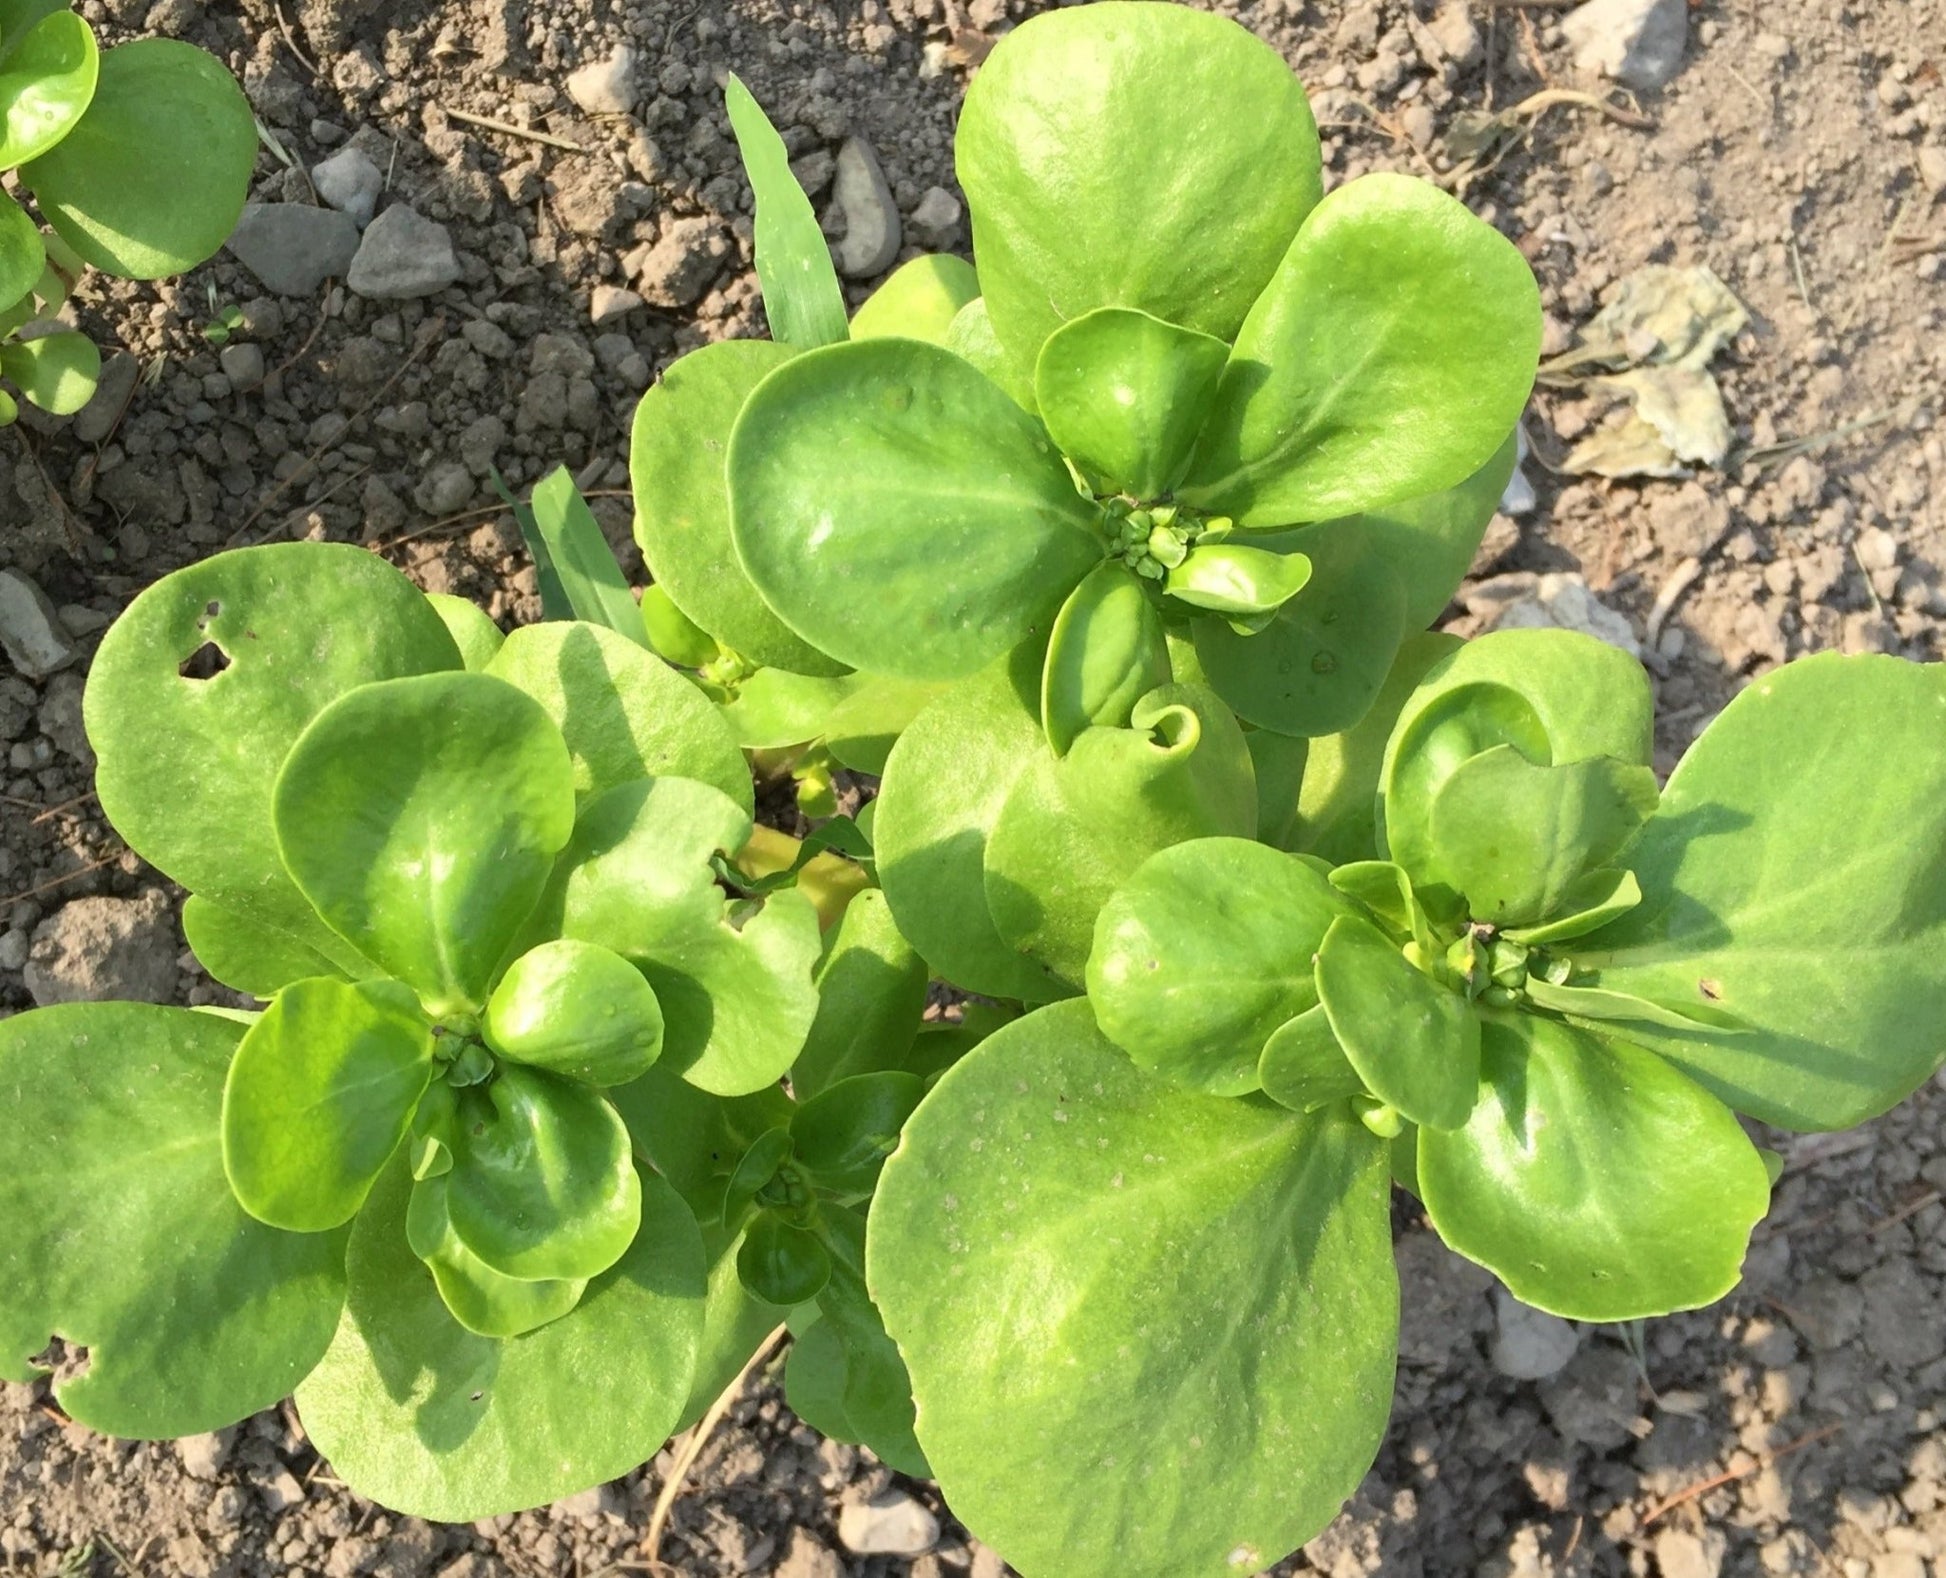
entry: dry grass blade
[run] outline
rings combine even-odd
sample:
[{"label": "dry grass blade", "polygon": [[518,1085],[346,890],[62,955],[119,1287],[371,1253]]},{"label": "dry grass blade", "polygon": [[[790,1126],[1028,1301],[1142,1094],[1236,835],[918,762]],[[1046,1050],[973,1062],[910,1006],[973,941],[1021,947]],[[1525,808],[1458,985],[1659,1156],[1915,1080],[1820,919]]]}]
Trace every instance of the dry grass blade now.
[{"label": "dry grass blade", "polygon": [[439,108],[451,118],[466,124],[569,152],[583,153],[587,151],[583,145],[546,133],[536,131],[501,120],[477,115],[442,104]]},{"label": "dry grass blade", "polygon": [[1717,1489],[1752,1476],[1783,1458],[1840,1432],[1846,1427],[1843,1423],[1835,1423],[1799,1437],[1772,1452],[1764,1454],[1745,1467],[1725,1472],[1690,1486],[1654,1506],[1644,1517],[1641,1526],[1645,1530],[1668,1513]]}]

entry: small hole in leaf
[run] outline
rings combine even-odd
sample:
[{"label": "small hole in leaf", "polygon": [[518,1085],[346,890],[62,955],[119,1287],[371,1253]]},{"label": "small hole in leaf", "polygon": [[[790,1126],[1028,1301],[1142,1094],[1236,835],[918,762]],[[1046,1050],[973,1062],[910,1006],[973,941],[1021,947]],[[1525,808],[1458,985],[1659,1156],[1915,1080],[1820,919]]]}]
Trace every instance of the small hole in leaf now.
[{"label": "small hole in leaf", "polygon": [[205,615],[213,619],[221,613],[221,602],[213,599],[206,604]]},{"label": "small hole in leaf", "polygon": [[213,642],[206,642],[179,665],[179,673],[184,678],[199,681],[212,679],[230,666],[230,660],[227,654]]}]

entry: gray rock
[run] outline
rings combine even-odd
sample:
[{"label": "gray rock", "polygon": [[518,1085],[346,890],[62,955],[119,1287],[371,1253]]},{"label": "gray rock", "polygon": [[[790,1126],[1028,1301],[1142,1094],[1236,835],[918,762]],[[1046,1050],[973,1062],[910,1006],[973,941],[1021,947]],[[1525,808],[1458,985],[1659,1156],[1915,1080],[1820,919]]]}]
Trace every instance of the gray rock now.
[{"label": "gray rock", "polygon": [[259,1485],[259,1493],[269,1513],[275,1517],[304,1502],[307,1496],[303,1486],[288,1469],[281,1469],[272,1477]]},{"label": "gray rock", "polygon": [[1541,1404],[1560,1435],[1570,1442],[1587,1445],[1598,1451],[1609,1451],[1631,1440],[1639,1413],[1638,1403],[1640,1379],[1632,1358],[1618,1347],[1602,1345],[1583,1348],[1562,1371],[1540,1383]]},{"label": "gray rock", "polygon": [[38,680],[67,666],[76,656],[76,647],[62,627],[53,604],[37,584],[15,569],[0,570],[0,646],[15,670],[28,679]]},{"label": "gray rock", "polygon": [[89,744],[83,722],[83,697],[85,682],[80,674],[71,670],[56,675],[49,683],[37,720],[40,730],[62,752],[86,768],[95,766],[95,756]]},{"label": "gray rock", "polygon": [[596,1485],[556,1501],[550,1509],[563,1516],[585,1521],[590,1521],[616,1510],[614,1495],[606,1485]]},{"label": "gray rock", "polygon": [[23,978],[28,991],[39,1006],[85,1001],[128,1000],[166,1004],[174,994],[180,945],[166,894],[152,888],[134,899],[91,896],[73,900],[42,922],[36,930]]},{"label": "gray rock", "polygon": [[447,227],[423,217],[405,204],[396,204],[380,214],[368,225],[345,280],[352,292],[373,300],[406,300],[430,296],[460,280],[461,271]]},{"label": "gray rock", "polygon": [[254,343],[231,343],[224,346],[219,354],[219,363],[236,390],[248,390],[264,381],[266,373],[266,362],[262,348]]},{"label": "gray rock", "polygon": [[729,251],[728,241],[718,226],[705,218],[676,219],[666,226],[661,237],[639,257],[638,292],[648,304],[665,308],[690,307],[702,296],[719,271]]},{"label": "gray rock", "polygon": [[78,441],[85,444],[99,444],[107,438],[120,420],[130,398],[140,371],[136,358],[125,351],[117,351],[106,359],[92,396],[73,420],[72,431]]},{"label": "gray rock", "polygon": [[1494,1289],[1495,1334],[1488,1353],[1493,1366],[1501,1374],[1518,1380],[1541,1380],[1559,1373],[1574,1357],[1581,1344],[1580,1334],[1571,1323],[1522,1303],[1504,1288]]},{"label": "gray rock", "polygon": [[586,63],[568,76],[565,85],[570,96],[579,107],[591,114],[625,114],[633,107],[639,94],[636,78],[637,56],[634,50],[625,46],[617,49],[607,58]]},{"label": "gray rock", "polygon": [[800,1528],[792,1530],[785,1554],[775,1570],[774,1578],[845,1578],[845,1567],[840,1558],[808,1532]]},{"label": "gray rock", "polygon": [[1885,1261],[1869,1270],[1858,1284],[1863,1303],[1862,1333],[1866,1349],[1882,1363],[1895,1370],[1917,1370],[1946,1355],[1946,1307],[1942,1307],[1938,1286],[1907,1259]]},{"label": "gray rock", "polygon": [[604,325],[617,321],[645,305],[644,299],[637,292],[606,284],[595,285],[591,293],[591,320],[597,325]]},{"label": "gray rock", "polygon": [[186,1474],[197,1480],[214,1481],[219,1475],[230,1454],[236,1429],[232,1428],[180,1439],[174,1444]]},{"label": "gray rock", "polygon": [[359,147],[351,144],[312,168],[311,179],[321,201],[351,218],[361,230],[371,224],[384,184],[384,177],[378,168]]},{"label": "gray rock", "polygon": [[424,512],[435,517],[443,517],[454,513],[469,502],[476,490],[473,476],[464,463],[443,459],[430,467],[412,492],[415,504]]},{"label": "gray rock", "polygon": [[928,187],[910,216],[907,227],[914,242],[932,251],[943,251],[951,248],[958,241],[963,211],[962,205],[952,193],[939,186]]},{"label": "gray rock", "polygon": [[1562,20],[1562,30],[1580,70],[1603,74],[1635,90],[1656,90],[1668,84],[1680,71],[1688,32],[1688,0],[1590,0]]},{"label": "gray rock", "polygon": [[345,213],[298,203],[247,204],[237,226],[225,246],[271,293],[292,296],[314,296],[327,278],[343,278],[359,250],[359,228]]},{"label": "gray rock", "polygon": [[839,1539],[849,1551],[862,1555],[918,1555],[930,1550],[939,1538],[939,1526],[933,1514],[909,1494],[895,1489],[884,1491],[865,1502],[844,1505],[839,1514]]},{"label": "gray rock", "polygon": [[0,969],[15,971],[22,969],[30,955],[31,941],[29,933],[23,928],[14,928],[0,934]]},{"label": "gray rock", "polygon": [[833,186],[835,203],[845,222],[845,236],[832,247],[839,273],[851,278],[868,278],[884,272],[897,256],[902,240],[900,214],[876,155],[868,143],[855,137],[847,139],[838,153]]}]

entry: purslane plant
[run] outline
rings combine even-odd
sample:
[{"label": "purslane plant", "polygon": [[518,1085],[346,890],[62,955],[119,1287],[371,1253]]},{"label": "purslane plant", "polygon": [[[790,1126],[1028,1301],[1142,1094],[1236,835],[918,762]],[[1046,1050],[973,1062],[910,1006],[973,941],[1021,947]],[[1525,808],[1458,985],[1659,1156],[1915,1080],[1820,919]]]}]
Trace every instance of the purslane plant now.
[{"label": "purslane plant", "polygon": [[1436,1231],[1528,1303],[1570,1318],[1614,1322],[1708,1304],[1733,1288],[1771,1177],[1738,1114],[1791,1130],[1841,1129],[1888,1109],[1940,1065],[1946,996],[1946,688],[1938,671],[1889,658],[1813,657],[1757,680],[1703,733],[1660,794],[1649,766],[1650,691],[1635,661],[1584,636],[1512,631],[1463,644],[1435,636],[1409,645],[1385,698],[1357,728],[1314,753],[1289,851],[1233,837],[1185,841],[1149,858],[1100,911],[1082,1000],[1054,1004],[1000,1030],[943,1078],[909,1122],[871,1209],[867,1281],[914,1380],[919,1441],[957,1513],[1026,1574],[1251,1572],[1326,1524],[1372,1461],[1390,1407],[1398,1304],[1386,1210],[1392,1177],[1419,1196]]},{"label": "purslane plant", "polygon": [[[103,639],[84,701],[103,807],[134,849],[191,889],[184,930],[212,976],[268,1002],[260,1015],[92,1003],[37,1010],[0,1023],[0,1089],[17,1142],[0,1182],[10,1233],[0,1245],[0,1368],[24,1380],[52,1332],[87,1349],[85,1370],[56,1384],[74,1417],[115,1434],[170,1437],[220,1427],[295,1390],[307,1429],[349,1482],[390,1506],[461,1519],[537,1504],[625,1471],[654,1453],[685,1411],[710,1349],[712,1245],[674,1185],[646,1162],[662,1091],[741,1099],[773,1088],[797,1058],[818,1013],[819,915],[798,891],[749,900],[725,893],[718,876],[751,834],[749,775],[726,721],[689,682],[613,630],[571,621],[500,633],[471,606],[428,597],[362,549],[296,544],[236,551],[173,574],[140,596]],[[859,1126],[841,1090],[820,1109],[827,1131]]]},{"label": "purslane plant", "polygon": [[[122,278],[155,279],[183,272],[212,256],[234,228],[244,201],[258,141],[254,117],[239,87],[211,55],[176,40],[142,39],[101,51],[90,26],[61,0],[0,0],[0,173],[13,171],[53,233],[48,235],[23,203],[0,192],[0,375],[31,403],[59,415],[74,412],[91,396],[101,365],[93,343],[52,317],[85,264]],[[19,414],[14,395],[0,388],[0,426]]]}]

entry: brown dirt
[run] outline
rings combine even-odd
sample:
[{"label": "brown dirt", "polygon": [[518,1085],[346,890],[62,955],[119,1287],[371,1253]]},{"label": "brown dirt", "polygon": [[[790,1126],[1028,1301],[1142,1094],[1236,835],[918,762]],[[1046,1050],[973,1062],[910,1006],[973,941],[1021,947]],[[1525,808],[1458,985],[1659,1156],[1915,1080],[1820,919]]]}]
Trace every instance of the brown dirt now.
[{"label": "brown dirt", "polygon": [[[229,257],[166,287],[89,286],[80,321],[130,361],[90,434],[33,422],[0,438],[0,563],[32,576],[59,606],[79,660],[42,681],[0,672],[0,1013],[30,1006],[22,966],[55,956],[81,925],[63,907],[89,895],[124,899],[100,973],[187,1003],[221,996],[182,950],[168,887],[124,850],[88,798],[91,762],[78,726],[79,677],[98,632],[142,584],[225,543],[308,537],[370,542],[432,588],[476,595],[505,623],[534,617],[534,580],[484,480],[493,463],[519,488],[559,460],[575,468],[626,554],[626,434],[634,396],[674,354],[715,337],[760,332],[746,204],[716,86],[734,68],[766,102],[826,202],[830,158],[848,134],[874,145],[908,225],[934,185],[951,190],[950,126],[982,38],[1039,8],[1016,0],[514,4],[514,0],[242,0],[86,0],[98,26],[184,35],[228,60],[283,149],[306,168],[350,138],[388,174],[388,195],[451,227],[464,277],[428,302],[371,303],[331,285],[315,300],[274,298]],[[1749,676],[1798,653],[1833,647],[1935,657],[1946,599],[1946,206],[1922,174],[1946,161],[1946,2],[1701,0],[1681,76],[1638,104],[1646,129],[1579,107],[1553,107],[1464,195],[1520,243],[1543,282],[1550,351],[1567,347],[1617,281],[1645,263],[1709,264],[1751,309],[1751,325],[1716,365],[1736,435],[1728,465],[1684,479],[1619,484],[1549,472],[1606,411],[1586,390],[1544,391],[1530,420],[1535,511],[1497,524],[1463,615],[1470,626],[1541,572],[1576,573],[1643,638],[1651,608],[1676,596],[1646,659],[1659,680],[1665,765]],[[1931,1088],[1849,1148],[1800,1147],[1739,1292],[1714,1311],[1585,1335],[1569,1368],[1543,1383],[1505,1380],[1488,1361],[1495,1320],[1483,1281],[1421,1232],[1405,1239],[1408,1315],[1397,1419],[1381,1461],[1343,1519],[1282,1571],[1357,1575],[1808,1574],[1900,1578],[1946,1575],[1946,1155],[1938,1144],[1946,1093]],[[667,1456],[624,1482],[551,1509],[464,1529],[391,1518],[339,1488],[282,1411],[191,1449],[101,1441],[57,1418],[40,1388],[0,1388],[0,1573],[483,1577],[628,1571]],[[1577,82],[1548,5],[1478,7],[1479,59],[1449,59],[1429,0],[1224,0],[1223,8],[1283,50],[1313,91],[1335,179],[1383,166],[1452,177],[1455,117]],[[797,1425],[768,1383],[741,1400],[682,1503],[665,1555],[684,1574],[996,1576],[997,1564],[955,1530],[916,1560],[841,1555],[836,1510],[892,1482],[884,1468]],[[645,93],[633,117],[586,117],[560,91],[567,72],[626,40],[642,50]],[[201,328],[233,302],[273,376],[260,390],[234,388]],[[637,286],[654,301],[597,328],[589,317],[596,287]],[[455,120],[453,110],[518,122],[581,145],[571,153]],[[258,196],[308,201],[306,178],[264,153]]]}]

